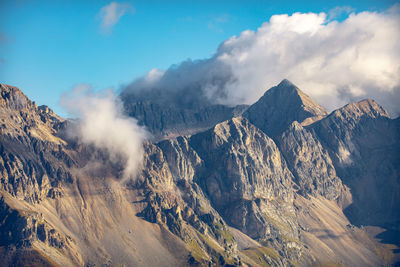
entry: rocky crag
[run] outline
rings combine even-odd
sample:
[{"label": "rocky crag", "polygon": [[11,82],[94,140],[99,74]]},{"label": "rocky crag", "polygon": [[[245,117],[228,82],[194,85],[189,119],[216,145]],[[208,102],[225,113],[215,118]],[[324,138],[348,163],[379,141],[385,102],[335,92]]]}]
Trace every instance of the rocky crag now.
[{"label": "rocky crag", "polygon": [[27,265],[34,266],[275,266],[389,266],[398,261],[400,184],[399,174],[400,128],[399,119],[393,120],[373,99],[352,103],[329,114],[289,81],[284,80],[243,112],[243,108],[205,107],[212,110],[197,116],[188,114],[202,113],[201,108],[188,109],[181,117],[159,110],[148,100],[144,106],[141,101],[125,104],[128,113],[136,117],[163,141],[144,143],[144,161],[137,178],[126,184],[120,184],[120,167],[110,161],[106,152],[81,143],[79,139],[70,137],[66,132],[75,123],[60,118],[46,106],[37,107],[16,87],[1,84],[0,111],[0,252],[3,266]]}]

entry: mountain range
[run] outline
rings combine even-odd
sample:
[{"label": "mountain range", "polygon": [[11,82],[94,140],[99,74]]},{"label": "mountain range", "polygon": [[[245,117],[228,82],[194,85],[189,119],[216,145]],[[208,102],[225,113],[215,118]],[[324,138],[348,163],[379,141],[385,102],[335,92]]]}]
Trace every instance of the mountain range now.
[{"label": "mountain range", "polygon": [[155,136],[144,144],[143,161],[136,178],[126,183],[121,182],[121,165],[110,159],[107,151],[82,142],[67,132],[77,122],[59,117],[48,106],[39,106],[27,98],[19,88],[4,84],[0,85],[0,242],[1,266],[397,266],[400,262],[400,118],[392,119],[384,109],[372,99],[348,104],[330,113],[289,81],[284,80],[251,105],[227,106],[202,102],[171,105],[165,97],[155,98],[151,95],[122,92],[121,97],[126,114],[135,118]]}]

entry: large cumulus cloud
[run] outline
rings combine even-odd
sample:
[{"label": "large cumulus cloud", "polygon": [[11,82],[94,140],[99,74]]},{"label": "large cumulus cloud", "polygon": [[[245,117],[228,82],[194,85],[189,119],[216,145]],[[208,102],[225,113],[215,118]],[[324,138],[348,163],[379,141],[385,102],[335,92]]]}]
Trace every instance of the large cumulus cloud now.
[{"label": "large cumulus cloud", "polygon": [[187,61],[171,67],[165,71],[153,69],[144,77],[138,79],[125,88],[125,93],[140,92],[144,95],[155,90],[166,96],[177,95],[187,100],[188,103],[199,101],[232,105],[253,103],[268,89],[284,78],[288,78],[321,104],[331,110],[351,101],[367,98],[374,98],[393,114],[400,114],[400,83],[400,9],[397,5],[384,12],[368,12],[352,13],[343,21],[330,20],[326,13],[295,13],[291,15],[276,15],[271,17],[269,21],[264,23],[255,31],[244,31],[238,36],[234,36],[222,43],[212,58],[196,61]]}]

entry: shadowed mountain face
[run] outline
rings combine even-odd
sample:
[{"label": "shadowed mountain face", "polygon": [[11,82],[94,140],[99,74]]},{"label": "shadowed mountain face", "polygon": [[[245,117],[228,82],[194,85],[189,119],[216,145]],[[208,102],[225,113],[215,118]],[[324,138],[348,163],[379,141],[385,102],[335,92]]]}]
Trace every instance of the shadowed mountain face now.
[{"label": "shadowed mountain face", "polygon": [[329,114],[290,82],[286,80],[270,89],[241,115],[245,107],[234,108],[207,104],[200,99],[194,102],[195,97],[177,99],[170,106],[166,95],[157,100],[147,95],[124,95],[123,102],[129,114],[136,117],[159,139],[166,139],[157,143],[145,142],[142,166],[135,179],[121,184],[121,163],[111,161],[107,152],[85,144],[76,137],[72,138],[67,134],[77,122],[63,120],[45,106],[37,107],[16,87],[0,84],[0,254],[5,266],[32,264],[38,266],[292,266],[334,265],[359,266],[387,266],[398,261],[399,230],[400,170],[399,119],[393,120],[373,99],[352,103]]}]

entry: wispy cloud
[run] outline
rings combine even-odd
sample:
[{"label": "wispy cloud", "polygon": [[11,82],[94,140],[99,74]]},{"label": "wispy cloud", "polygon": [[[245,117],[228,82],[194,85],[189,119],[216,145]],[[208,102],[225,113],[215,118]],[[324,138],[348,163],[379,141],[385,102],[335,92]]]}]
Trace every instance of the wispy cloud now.
[{"label": "wispy cloud", "polygon": [[71,128],[71,134],[79,138],[80,141],[86,144],[93,145],[97,148],[106,150],[112,162],[124,164],[123,178],[122,183],[135,178],[143,158],[143,143],[148,136],[147,132],[141,127],[137,123],[135,119],[127,117],[123,114],[123,110],[121,102],[111,90],[95,93],[90,85],[84,84],[80,84],[74,88],[71,92],[63,95],[61,102],[62,106],[67,110],[69,114],[79,119],[77,128]]},{"label": "wispy cloud", "polygon": [[109,33],[111,32],[113,27],[118,23],[122,16],[123,16],[128,13],[133,13],[136,11],[135,10],[132,5],[131,5],[127,3],[123,3],[111,2],[111,3],[101,8],[101,9],[98,15],[101,20],[101,26],[100,24],[101,30],[105,33]]}]

